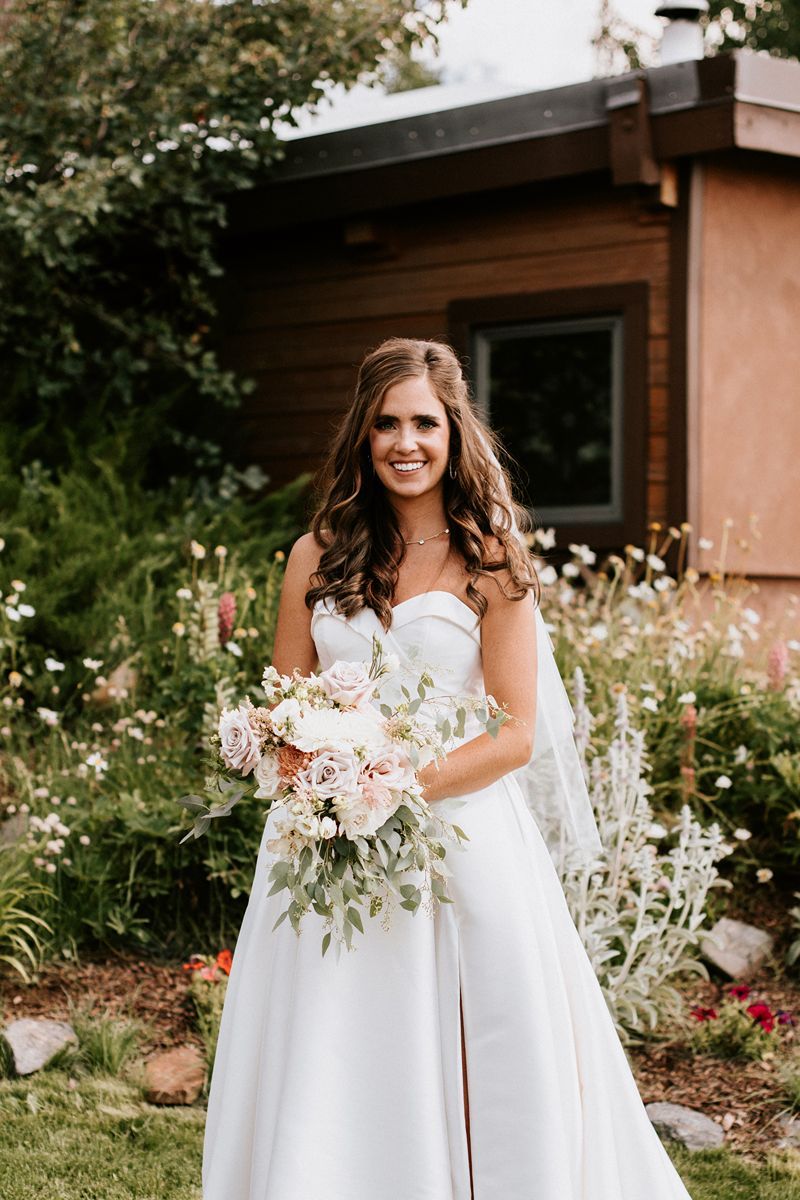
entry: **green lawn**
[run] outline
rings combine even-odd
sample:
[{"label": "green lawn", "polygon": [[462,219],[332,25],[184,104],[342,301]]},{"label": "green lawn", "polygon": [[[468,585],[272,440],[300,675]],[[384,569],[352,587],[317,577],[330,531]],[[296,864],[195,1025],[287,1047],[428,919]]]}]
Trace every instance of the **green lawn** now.
[{"label": "green lawn", "polygon": [[[204,1107],[164,1108],[142,1103],[138,1089],[128,1082],[85,1076],[70,1090],[67,1073],[51,1069],[33,1079],[0,1080],[0,1197],[4,1200],[201,1200],[200,1177]],[[800,1155],[778,1157],[765,1164],[751,1164],[725,1150],[692,1154],[679,1150],[670,1150],[693,1200],[800,1200]]]}]

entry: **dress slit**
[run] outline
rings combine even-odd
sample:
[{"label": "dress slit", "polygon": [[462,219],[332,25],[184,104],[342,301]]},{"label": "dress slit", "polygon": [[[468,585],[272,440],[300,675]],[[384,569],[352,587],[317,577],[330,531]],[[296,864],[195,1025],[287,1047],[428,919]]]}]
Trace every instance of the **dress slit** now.
[{"label": "dress slit", "polygon": [[470,1198],[474,1200],[474,1190],[472,1164],[470,1130],[468,1082],[464,1029],[462,996],[459,986],[459,1001],[461,1044],[463,1089],[464,1099],[465,1121],[470,1183]]}]

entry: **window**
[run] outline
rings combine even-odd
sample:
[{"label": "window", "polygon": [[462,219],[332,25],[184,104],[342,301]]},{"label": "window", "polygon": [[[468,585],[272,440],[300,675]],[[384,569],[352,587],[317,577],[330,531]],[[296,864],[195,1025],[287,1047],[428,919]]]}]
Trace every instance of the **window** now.
[{"label": "window", "polygon": [[621,545],[640,536],[644,526],[646,375],[646,288],[638,286],[461,301],[451,305],[451,337],[458,350],[467,356],[476,402],[519,467],[518,482],[521,497],[532,508],[537,524],[556,526],[562,547],[566,540],[584,540],[597,545]]}]

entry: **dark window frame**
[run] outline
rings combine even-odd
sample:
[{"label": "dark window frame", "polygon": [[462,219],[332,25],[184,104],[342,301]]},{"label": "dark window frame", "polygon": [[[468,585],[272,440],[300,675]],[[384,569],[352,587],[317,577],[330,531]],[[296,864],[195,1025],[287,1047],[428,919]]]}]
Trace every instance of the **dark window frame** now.
[{"label": "dark window frame", "polygon": [[448,307],[448,333],[451,343],[461,358],[473,390],[476,384],[473,342],[474,330],[551,320],[622,316],[622,516],[620,520],[582,522],[578,521],[555,524],[559,549],[564,551],[570,542],[585,543],[603,549],[621,548],[628,543],[642,544],[647,527],[648,369],[648,314],[649,288],[646,282],[463,299],[451,302]]}]

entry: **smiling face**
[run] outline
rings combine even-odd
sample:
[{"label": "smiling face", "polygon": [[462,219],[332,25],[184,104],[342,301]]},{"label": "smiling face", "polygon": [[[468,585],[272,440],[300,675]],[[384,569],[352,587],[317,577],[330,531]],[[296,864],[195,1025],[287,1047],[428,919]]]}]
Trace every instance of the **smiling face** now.
[{"label": "smiling face", "polygon": [[417,497],[439,488],[448,464],[450,432],[447,410],[432,389],[427,377],[423,375],[404,379],[388,388],[369,434],[370,450],[376,476],[389,492],[399,497]]}]

